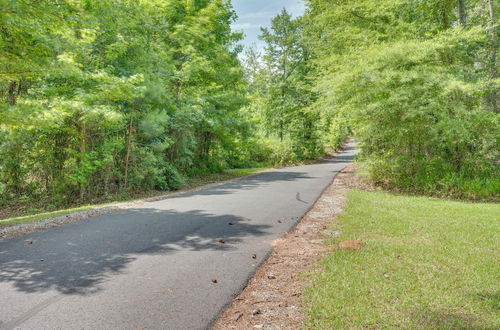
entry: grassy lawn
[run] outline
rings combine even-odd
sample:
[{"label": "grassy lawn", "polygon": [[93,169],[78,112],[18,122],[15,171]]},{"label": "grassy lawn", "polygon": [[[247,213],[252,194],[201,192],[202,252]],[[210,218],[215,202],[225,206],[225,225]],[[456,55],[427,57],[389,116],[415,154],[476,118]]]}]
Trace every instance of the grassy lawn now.
[{"label": "grassy lawn", "polygon": [[340,217],[338,227],[343,231],[339,240],[361,239],[367,243],[366,249],[358,251],[337,250],[322,261],[323,272],[314,275],[313,285],[306,292],[309,320],[307,326],[314,329],[379,328],[413,328],[442,329],[451,328],[500,329],[500,205],[459,202],[432,198],[400,196],[382,192],[369,192],[354,190],[349,193],[349,201],[344,215]]},{"label": "grassy lawn", "polygon": [[103,204],[89,205],[61,210],[51,212],[47,212],[39,213],[31,215],[15,217],[0,220],[0,229],[5,227],[27,222],[34,222],[65,215],[70,213],[89,210],[98,207],[108,205],[111,203],[107,204]]},{"label": "grassy lawn", "polygon": [[[49,212],[34,212],[31,214],[21,216],[9,217],[4,219],[0,219],[0,229],[10,226],[23,223],[39,221],[69,214],[75,212],[84,211],[103,206],[110,205],[117,202],[129,201],[145,197],[150,197],[167,194],[168,192],[156,191],[158,192],[150,192],[143,195],[134,196],[133,198],[118,198],[110,202],[104,203],[93,204],[75,207]],[[269,170],[271,168],[250,168],[248,169],[236,169],[226,170],[220,173],[208,174],[197,177],[189,178],[181,190],[191,189],[208,184],[237,178]]]}]

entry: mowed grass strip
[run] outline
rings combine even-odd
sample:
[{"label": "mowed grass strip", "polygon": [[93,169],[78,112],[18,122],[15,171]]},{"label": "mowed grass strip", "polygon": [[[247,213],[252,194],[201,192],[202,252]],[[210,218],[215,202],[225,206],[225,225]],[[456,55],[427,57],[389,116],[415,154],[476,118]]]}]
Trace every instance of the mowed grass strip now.
[{"label": "mowed grass strip", "polygon": [[454,329],[500,329],[500,205],[461,202],[422,197],[399,196],[383,192],[370,192],[354,190],[349,193],[349,201],[344,214],[339,218],[336,226],[343,231],[338,241],[360,239],[368,244],[364,249],[356,251],[336,250],[322,261],[323,271],[314,275],[313,285],[306,291],[307,310],[309,318],[307,328],[322,329],[401,328]]}]

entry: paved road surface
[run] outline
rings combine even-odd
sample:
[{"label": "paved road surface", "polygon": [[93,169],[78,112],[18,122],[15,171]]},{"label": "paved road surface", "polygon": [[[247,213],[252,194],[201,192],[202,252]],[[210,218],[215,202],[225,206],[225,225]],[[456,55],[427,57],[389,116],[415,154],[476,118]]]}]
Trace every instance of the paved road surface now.
[{"label": "paved road surface", "polygon": [[[91,218],[18,238],[0,241],[0,329],[204,329],[210,326],[219,314],[241,290],[271,249],[271,241],[291,229],[313,204],[339,171],[352,161],[356,151],[352,145],[335,159],[319,164],[285,168],[173,198]],[[32,240],[34,244],[27,244],[26,239]],[[222,238],[226,244],[218,243]]]}]

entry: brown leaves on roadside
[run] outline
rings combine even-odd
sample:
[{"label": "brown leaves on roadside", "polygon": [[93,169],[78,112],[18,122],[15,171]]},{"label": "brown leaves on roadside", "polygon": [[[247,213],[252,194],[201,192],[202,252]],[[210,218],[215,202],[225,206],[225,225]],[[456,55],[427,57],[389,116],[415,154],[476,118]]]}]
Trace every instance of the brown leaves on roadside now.
[{"label": "brown leaves on roadside", "polygon": [[344,241],[337,244],[338,248],[348,250],[358,250],[364,248],[366,245],[366,243],[360,240],[347,240],[349,241]]},{"label": "brown leaves on roadside", "polygon": [[260,314],[262,314],[262,311],[259,309],[255,309],[252,313],[253,316]]}]

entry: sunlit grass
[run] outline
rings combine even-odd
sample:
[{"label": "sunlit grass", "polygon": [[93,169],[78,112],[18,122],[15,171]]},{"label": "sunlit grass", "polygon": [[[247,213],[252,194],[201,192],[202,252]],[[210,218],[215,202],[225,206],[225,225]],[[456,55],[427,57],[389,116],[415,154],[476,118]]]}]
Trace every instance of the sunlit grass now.
[{"label": "sunlit grass", "polygon": [[315,275],[313,285],[306,291],[309,319],[307,326],[315,329],[416,328],[437,329],[460,328],[491,329],[500,327],[500,204],[458,202],[433,198],[401,196],[382,192],[369,192],[354,190],[349,193],[349,200],[345,214],[340,217],[338,226],[343,231],[340,240],[360,239],[367,243],[367,247],[360,251],[336,251],[321,261],[325,271]]}]

